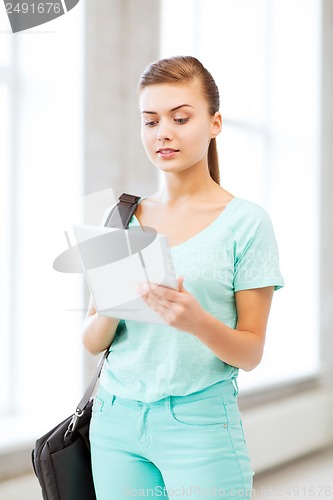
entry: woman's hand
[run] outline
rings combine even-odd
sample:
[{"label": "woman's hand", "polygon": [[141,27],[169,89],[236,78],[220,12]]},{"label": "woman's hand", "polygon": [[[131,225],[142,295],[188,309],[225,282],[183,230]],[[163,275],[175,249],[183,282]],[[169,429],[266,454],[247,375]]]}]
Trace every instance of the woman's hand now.
[{"label": "woman's hand", "polygon": [[205,316],[206,312],[192,294],[185,290],[183,285],[184,277],[178,278],[178,291],[167,287],[148,283],[144,283],[137,287],[137,291],[146,304],[157,312],[166,322],[170,326],[179,330],[194,334],[199,330]]}]

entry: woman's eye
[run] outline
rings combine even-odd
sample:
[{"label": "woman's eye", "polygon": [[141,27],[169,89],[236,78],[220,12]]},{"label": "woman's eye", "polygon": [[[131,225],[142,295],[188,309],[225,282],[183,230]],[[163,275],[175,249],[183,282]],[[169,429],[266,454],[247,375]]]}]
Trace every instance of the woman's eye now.
[{"label": "woman's eye", "polygon": [[156,126],[155,125],[159,122],[155,121],[146,121],[145,124],[145,126],[150,127]]},{"label": "woman's eye", "polygon": [[180,124],[184,124],[188,122],[189,118],[176,118],[175,121]]}]

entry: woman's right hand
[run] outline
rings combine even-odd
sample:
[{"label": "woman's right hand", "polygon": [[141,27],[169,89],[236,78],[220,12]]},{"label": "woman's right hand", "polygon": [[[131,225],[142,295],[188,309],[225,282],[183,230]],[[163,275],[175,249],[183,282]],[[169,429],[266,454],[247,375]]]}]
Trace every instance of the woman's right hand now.
[{"label": "woman's right hand", "polygon": [[89,308],[82,327],[83,343],[86,349],[92,354],[96,355],[106,350],[112,342],[114,338],[117,327],[119,323],[120,319],[116,318],[101,316],[97,313],[92,299],[90,296]]}]

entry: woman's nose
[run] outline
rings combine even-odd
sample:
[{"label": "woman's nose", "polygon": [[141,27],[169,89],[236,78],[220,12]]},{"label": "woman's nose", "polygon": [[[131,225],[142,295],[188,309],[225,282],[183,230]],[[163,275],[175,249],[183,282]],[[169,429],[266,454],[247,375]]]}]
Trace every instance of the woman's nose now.
[{"label": "woman's nose", "polygon": [[160,141],[165,141],[170,140],[172,139],[172,135],[170,129],[164,124],[160,123],[160,124],[157,131],[157,139]]}]

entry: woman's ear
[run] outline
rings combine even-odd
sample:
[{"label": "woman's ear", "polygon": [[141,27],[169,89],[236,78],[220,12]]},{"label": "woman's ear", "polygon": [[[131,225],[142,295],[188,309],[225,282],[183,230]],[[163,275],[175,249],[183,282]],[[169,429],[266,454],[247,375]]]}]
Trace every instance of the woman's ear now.
[{"label": "woman's ear", "polygon": [[220,112],[216,112],[212,118],[211,127],[211,137],[214,138],[218,135],[219,135],[222,129],[222,116]]}]

